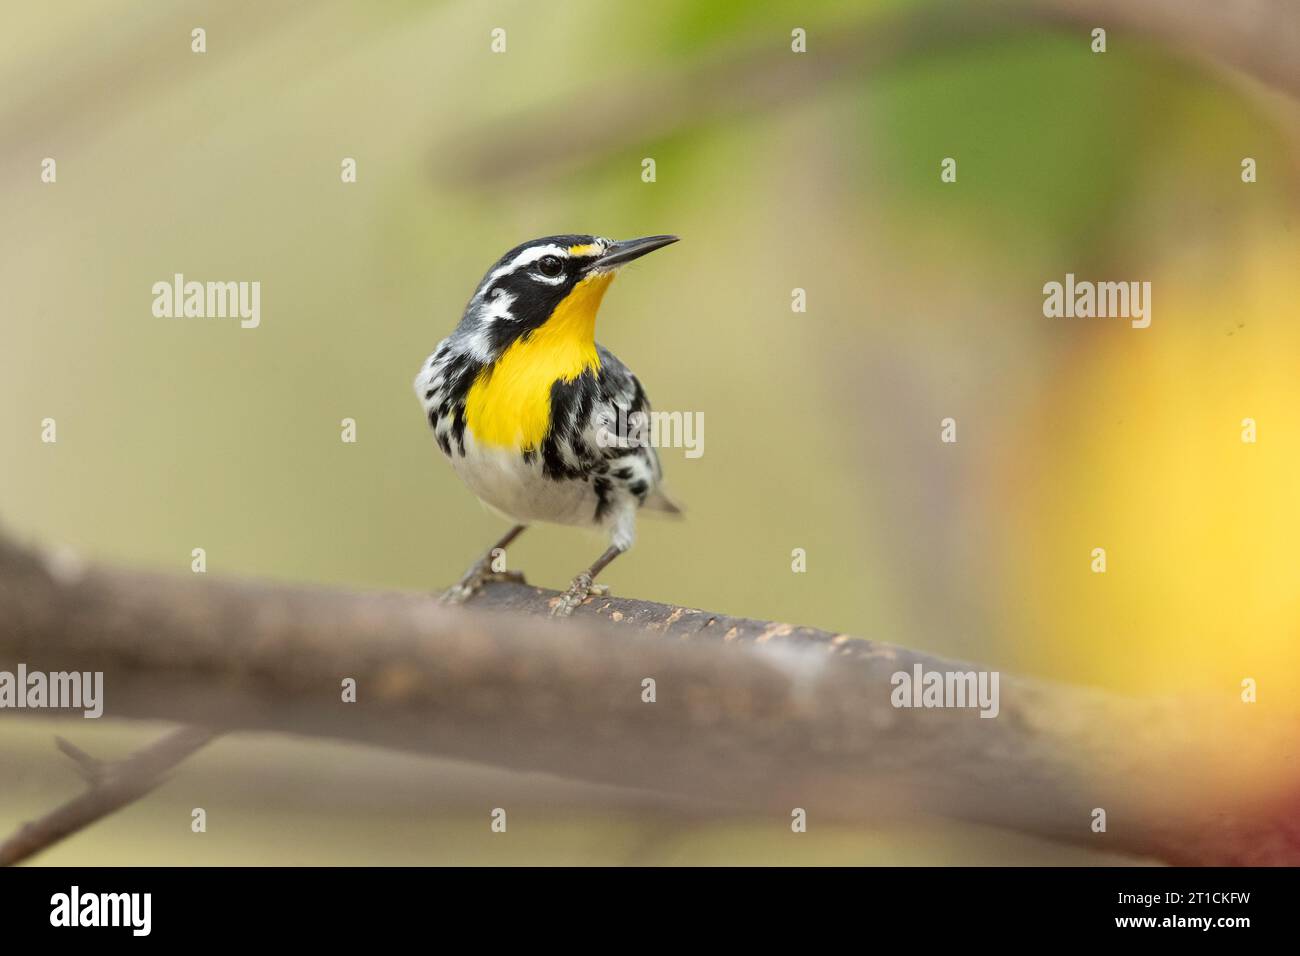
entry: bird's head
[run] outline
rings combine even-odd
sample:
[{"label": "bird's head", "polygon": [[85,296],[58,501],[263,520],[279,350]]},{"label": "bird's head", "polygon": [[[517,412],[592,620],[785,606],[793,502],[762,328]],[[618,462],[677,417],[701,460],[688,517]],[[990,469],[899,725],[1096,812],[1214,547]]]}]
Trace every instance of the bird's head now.
[{"label": "bird's head", "polygon": [[595,316],[606,288],[620,267],[650,252],[677,241],[677,236],[665,235],[617,241],[590,235],[557,235],[533,240],[512,248],[489,269],[470,300],[457,331],[481,362],[494,361],[515,341],[553,321],[572,325],[574,336],[594,335]]}]

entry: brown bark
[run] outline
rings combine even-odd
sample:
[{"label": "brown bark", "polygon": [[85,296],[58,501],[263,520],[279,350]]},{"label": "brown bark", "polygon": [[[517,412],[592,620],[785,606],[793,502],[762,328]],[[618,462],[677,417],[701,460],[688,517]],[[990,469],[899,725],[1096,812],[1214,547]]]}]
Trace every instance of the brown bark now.
[{"label": "brown bark", "polygon": [[[225,731],[264,730],[324,736],[680,795],[703,809],[788,817],[799,806],[812,820],[881,824],[897,813],[919,810],[1108,850],[1196,864],[1300,864],[1296,762],[1283,774],[1274,772],[1298,740],[1294,720],[1270,720],[1246,704],[1136,700],[1001,674],[999,716],[986,720],[970,709],[897,709],[891,705],[891,675],[898,671],[975,669],[881,642],[629,599],[597,598],[563,623],[542,616],[556,593],[513,583],[490,584],[468,609],[443,608],[426,595],[352,592],[195,576],[173,577],[94,566],[51,572],[36,554],[0,540],[0,667],[105,672],[105,716],[171,720]],[[347,676],[357,680],[358,702],[342,703],[340,685]],[[1093,808],[1107,811],[1107,833],[1091,832]],[[641,700],[645,677],[656,681],[656,703]]]}]

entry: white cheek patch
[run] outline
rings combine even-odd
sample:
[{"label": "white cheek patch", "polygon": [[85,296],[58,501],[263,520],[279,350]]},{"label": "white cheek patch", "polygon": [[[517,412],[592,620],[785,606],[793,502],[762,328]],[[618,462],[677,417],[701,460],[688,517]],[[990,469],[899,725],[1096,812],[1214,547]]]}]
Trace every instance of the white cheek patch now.
[{"label": "white cheek patch", "polygon": [[490,297],[479,313],[484,321],[510,320],[514,319],[511,309],[515,301],[515,296],[502,290],[495,295]]},{"label": "white cheek patch", "polygon": [[498,292],[479,305],[475,314],[476,320],[474,332],[464,339],[464,347],[475,360],[482,363],[488,363],[493,360],[493,356],[489,329],[497,322],[512,322],[516,319],[511,310],[516,296],[499,289]]},{"label": "white cheek patch", "polygon": [[476,361],[482,364],[489,364],[493,359],[490,340],[486,332],[487,326],[483,325],[465,340],[465,349]]}]

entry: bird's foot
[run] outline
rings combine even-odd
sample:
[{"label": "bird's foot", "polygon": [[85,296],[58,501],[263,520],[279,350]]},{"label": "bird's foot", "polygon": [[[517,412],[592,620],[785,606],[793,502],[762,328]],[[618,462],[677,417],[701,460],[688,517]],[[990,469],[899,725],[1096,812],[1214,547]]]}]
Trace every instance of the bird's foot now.
[{"label": "bird's foot", "polygon": [[439,603],[445,605],[455,605],[464,604],[487,583],[497,581],[509,581],[517,583],[525,583],[523,572],[513,571],[493,571],[489,561],[484,560],[477,563],[467,571],[460,581],[439,596]]},{"label": "bird's foot", "polygon": [[589,597],[609,595],[609,589],[607,585],[594,583],[590,572],[583,572],[575,577],[568,590],[557,599],[550,612],[550,617],[566,617],[571,615],[575,609],[583,604]]}]

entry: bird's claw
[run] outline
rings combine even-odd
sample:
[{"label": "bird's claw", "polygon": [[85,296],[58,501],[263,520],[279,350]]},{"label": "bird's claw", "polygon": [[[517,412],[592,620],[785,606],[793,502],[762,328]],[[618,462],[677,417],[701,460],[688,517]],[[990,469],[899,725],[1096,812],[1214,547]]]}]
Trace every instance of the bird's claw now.
[{"label": "bird's claw", "polygon": [[492,571],[489,565],[484,564],[471,569],[460,581],[439,596],[439,603],[445,605],[455,605],[464,604],[488,582],[507,581],[518,583],[526,583],[521,571]]},{"label": "bird's claw", "polygon": [[583,572],[574,579],[569,589],[557,599],[550,612],[550,617],[568,617],[590,597],[608,595],[609,589],[608,585],[593,583],[590,573]]}]

